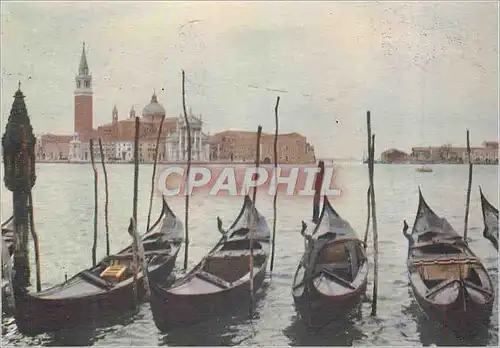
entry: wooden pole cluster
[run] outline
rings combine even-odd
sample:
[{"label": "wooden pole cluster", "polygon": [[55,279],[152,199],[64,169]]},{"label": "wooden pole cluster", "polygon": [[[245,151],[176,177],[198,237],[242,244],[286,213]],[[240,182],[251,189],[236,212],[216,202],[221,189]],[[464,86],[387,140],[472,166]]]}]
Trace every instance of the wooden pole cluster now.
[{"label": "wooden pole cluster", "polygon": [[105,187],[105,219],[106,241],[106,255],[109,256],[110,254],[110,248],[109,231],[108,210],[109,199],[108,192],[108,181],[107,170],[106,170],[104,154],[101,137],[98,140],[102,166],[104,175]]},{"label": "wooden pole cluster", "polygon": [[151,218],[152,205],[155,183],[156,170],[159,154],[158,147],[159,149],[159,143],[161,135],[163,124],[166,116],[164,115],[163,115],[160,123],[156,141],[155,155],[155,159],[153,169],[151,188],[149,206],[149,208],[147,220],[147,227],[146,231],[149,231]]},{"label": "wooden pole cluster", "polygon": [[[31,188],[26,190],[28,191],[28,211],[29,215],[30,229],[34,245],[35,252],[36,274],[36,284],[37,292],[41,292],[41,280],[40,259],[39,240],[35,228],[34,222],[34,218],[33,201]],[[26,136],[23,125],[21,125],[22,135],[22,147],[24,159],[26,164],[28,164],[29,160],[27,148],[26,143]],[[29,186],[29,183],[27,181],[26,185],[27,189]]]},{"label": "wooden pole cluster", "polygon": [[[249,269],[249,280],[251,300],[250,305],[250,312],[252,312],[254,304],[254,287],[253,278],[254,274],[253,255],[253,244],[255,225],[254,227],[255,222],[254,219],[256,202],[257,185],[255,185],[253,189],[252,206],[252,212],[250,216],[250,227],[249,238],[250,246]],[[260,160],[260,143],[262,130],[262,126],[260,124],[257,131],[256,152],[256,166],[255,181],[259,180],[258,179],[258,175]]]},{"label": "wooden pole cluster", "polygon": [[188,220],[189,214],[189,198],[190,194],[189,189],[189,180],[191,165],[191,132],[190,125],[186,109],[185,94],[185,73],[182,69],[182,100],[184,117],[186,125],[187,131],[187,149],[188,155],[186,176],[185,193],[185,247],[184,270],[187,270],[188,260],[189,232]]},{"label": "wooden pole cluster", "polygon": [[370,183],[369,185],[370,201],[372,221],[373,232],[374,254],[374,277],[373,292],[372,307],[371,316],[376,316],[377,302],[378,278],[378,233],[376,215],[375,190],[374,187],[374,157],[375,139],[375,135],[371,135],[371,118],[370,111],[367,111],[367,120],[368,140],[369,162],[368,166],[369,168],[369,179]]},{"label": "wooden pole cluster", "polygon": [[97,239],[97,230],[98,208],[98,175],[97,170],[95,165],[94,154],[94,146],[93,148],[94,143],[93,139],[90,139],[90,152],[91,162],[94,173],[94,233],[93,237],[92,258],[92,262],[93,266],[96,266],[96,259]]},{"label": "wooden pole cluster", "polygon": [[273,200],[273,226],[272,247],[270,269],[271,273],[274,267],[275,249],[276,230],[277,216],[277,201],[278,187],[277,178],[278,156],[277,148],[278,138],[278,129],[279,125],[278,116],[278,110],[280,99],[279,95],[276,100],[275,111],[275,125],[274,148],[274,174],[275,186],[276,184]]},{"label": "wooden pole cluster", "polygon": [[469,165],[468,185],[466,203],[466,208],[464,222],[464,240],[466,244],[467,242],[468,223],[469,211],[472,181],[473,167],[471,155],[470,140],[469,134],[469,130],[467,130],[467,149]]}]

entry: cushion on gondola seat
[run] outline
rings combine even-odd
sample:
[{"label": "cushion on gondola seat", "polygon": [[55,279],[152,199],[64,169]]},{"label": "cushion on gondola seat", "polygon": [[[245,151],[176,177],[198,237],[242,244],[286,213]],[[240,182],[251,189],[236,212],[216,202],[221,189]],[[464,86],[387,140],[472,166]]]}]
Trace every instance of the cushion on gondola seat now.
[{"label": "cushion on gondola seat", "polygon": [[112,280],[120,282],[123,281],[127,267],[126,267],[122,265],[111,265],[113,266],[108,266],[100,275],[100,277],[108,280]]},{"label": "cushion on gondola seat", "polygon": [[419,272],[424,280],[435,280],[454,279],[458,280],[461,279],[465,279],[468,275],[470,264],[426,264],[419,267]]}]

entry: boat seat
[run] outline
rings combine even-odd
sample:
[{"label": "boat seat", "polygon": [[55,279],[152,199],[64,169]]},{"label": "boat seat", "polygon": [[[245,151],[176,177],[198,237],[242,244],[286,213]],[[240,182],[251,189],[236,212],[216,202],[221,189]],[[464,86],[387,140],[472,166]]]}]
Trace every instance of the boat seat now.
[{"label": "boat seat", "polygon": [[[220,259],[239,258],[243,257],[246,255],[250,256],[250,254],[249,250],[225,250],[221,251],[218,251],[214,253],[207,256],[207,259]],[[263,255],[265,256],[266,254],[263,250],[259,249],[255,249],[254,248],[253,253],[254,258],[257,258]]]},{"label": "boat seat", "polygon": [[328,274],[332,273],[346,281],[350,282],[353,278],[351,270],[351,264],[349,263],[338,263],[334,264],[316,264],[315,272],[319,273],[323,272]]},{"label": "boat seat", "polygon": [[79,275],[81,278],[98,287],[108,290],[112,289],[115,286],[106,280],[99,277],[91,272],[87,270],[85,270],[81,272],[80,271]]},{"label": "boat seat", "polygon": [[[119,260],[130,259],[130,261],[133,257],[133,252],[128,252],[130,253],[124,253],[113,255],[111,255],[105,258],[105,260]],[[158,250],[147,251],[143,254],[146,256],[157,255],[161,255],[170,253],[170,249],[162,249]]]},{"label": "boat seat", "polygon": [[231,286],[230,283],[214,275],[209,273],[202,270],[198,272],[197,271],[196,276],[208,282],[218,286],[225,289],[229,288]]},{"label": "boat seat", "polygon": [[331,278],[335,281],[340,283],[343,285],[352,289],[356,289],[355,288],[351,283],[351,282],[340,275],[339,275],[335,273],[331,270],[327,268],[323,268],[322,271],[325,274],[330,278]]}]

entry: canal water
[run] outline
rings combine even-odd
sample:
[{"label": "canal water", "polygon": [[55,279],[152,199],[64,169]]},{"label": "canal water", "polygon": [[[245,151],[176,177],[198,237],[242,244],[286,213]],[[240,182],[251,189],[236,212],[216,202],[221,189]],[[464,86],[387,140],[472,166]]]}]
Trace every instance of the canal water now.
[{"label": "canal water", "polygon": [[[463,232],[468,170],[466,165],[435,165],[433,173],[418,173],[414,165],[375,165],[375,178],[380,257],[378,309],[377,317],[369,317],[373,277],[371,272],[368,290],[368,300],[363,304],[361,315],[339,326],[330,326],[318,332],[309,332],[296,315],[291,294],[292,278],[304,246],[299,230],[301,220],[310,221],[312,210],[310,197],[278,197],[275,269],[259,295],[255,313],[251,318],[246,310],[192,326],[161,333],[154,325],[148,304],[143,304],[137,311],[118,318],[112,318],[101,327],[72,330],[26,337],[18,333],[13,318],[3,315],[2,320],[2,345],[134,345],[139,346],[176,345],[305,345],[309,346],[382,345],[428,346],[433,345],[498,345],[498,308],[496,302],[489,326],[480,331],[475,338],[463,341],[447,330],[425,319],[409,291],[406,264],[407,243],[402,233],[403,219],[412,225],[417,207],[419,184],[429,205],[440,215],[446,217],[457,231]],[[93,192],[93,172],[90,164],[37,164],[37,180],[34,192],[36,226],[40,241],[43,289],[58,283],[91,264],[94,201]],[[219,238],[216,217],[220,216],[227,227],[241,209],[242,198],[194,196],[191,200],[189,268],[195,265]],[[492,246],[482,236],[483,227],[478,184],[493,204],[498,205],[498,166],[474,166],[469,223],[469,236],[471,249],[483,260],[497,287],[497,254]],[[131,243],[127,228],[132,212],[133,180],[133,165],[107,165],[109,180],[109,215],[112,253]],[[336,166],[338,183],[343,195],[332,200],[334,207],[363,237],[367,215],[366,194],[368,183],[367,166],[360,164],[340,164]],[[138,215],[140,227],[146,225],[151,184],[152,165],[141,165]],[[104,183],[102,171],[99,166],[99,234],[98,257],[105,256],[104,198]],[[267,217],[270,227],[273,219],[272,198],[265,193],[258,193],[257,208]],[[2,222],[12,214],[12,196],[4,187],[2,193]],[[170,198],[170,207],[183,218],[184,198]],[[160,197],[154,197],[153,218],[159,214],[161,206]],[[182,275],[183,255],[181,251],[177,260],[176,275]],[[373,252],[370,234],[368,252],[372,264]]]}]

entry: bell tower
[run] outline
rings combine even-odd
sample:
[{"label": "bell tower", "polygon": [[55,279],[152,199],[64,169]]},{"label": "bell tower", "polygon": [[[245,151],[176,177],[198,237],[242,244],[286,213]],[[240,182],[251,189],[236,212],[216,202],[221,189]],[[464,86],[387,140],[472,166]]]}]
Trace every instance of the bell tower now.
[{"label": "bell tower", "polygon": [[75,77],[76,87],[74,93],[75,108],[74,123],[74,132],[80,134],[91,134],[93,130],[93,101],[92,80],[92,76],[89,72],[85,48],[85,42],[84,42],[77,76]]},{"label": "bell tower", "polygon": [[116,105],[114,105],[114,107],[112,111],[112,123],[115,124],[118,122],[118,111]]}]

